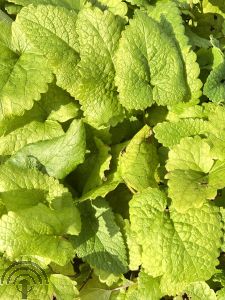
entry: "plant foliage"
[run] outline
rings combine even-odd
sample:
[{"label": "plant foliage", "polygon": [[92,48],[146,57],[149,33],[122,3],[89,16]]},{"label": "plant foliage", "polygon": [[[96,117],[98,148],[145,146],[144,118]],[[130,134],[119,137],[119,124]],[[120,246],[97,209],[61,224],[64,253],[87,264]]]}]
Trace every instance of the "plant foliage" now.
[{"label": "plant foliage", "polygon": [[[219,0],[9,0],[0,0],[0,13],[0,278],[11,264],[26,260],[39,265],[46,274],[48,285],[34,285],[27,295],[27,299],[88,300],[158,300],[162,299],[225,300],[225,108],[225,3]],[[0,283],[0,300],[21,299],[21,292],[17,285]]]}]

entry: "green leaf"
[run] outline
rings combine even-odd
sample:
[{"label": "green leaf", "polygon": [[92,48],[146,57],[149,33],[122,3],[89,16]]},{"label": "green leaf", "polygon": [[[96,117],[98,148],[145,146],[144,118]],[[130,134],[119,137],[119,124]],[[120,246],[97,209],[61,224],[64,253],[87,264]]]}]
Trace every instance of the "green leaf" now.
[{"label": "green leaf", "polygon": [[94,271],[96,275],[97,275],[100,282],[105,284],[109,287],[110,287],[115,284],[121,279],[119,278],[123,278],[123,276],[117,276],[110,273],[108,273],[104,271],[96,269]]},{"label": "green leaf", "polygon": [[66,276],[59,274],[52,274],[50,277],[50,290],[52,289],[54,294],[57,298],[59,300],[65,300],[63,299],[70,300],[74,300],[77,295],[78,297],[79,292],[76,287],[76,283]]},{"label": "green leaf", "polygon": [[[224,93],[225,7],[223,0],[12,0],[0,0],[0,96],[0,279],[8,266],[22,261],[35,262],[46,272],[48,284],[33,284],[24,267],[10,276],[19,280],[14,284],[0,280],[0,298],[4,300],[25,298],[47,300],[55,298],[63,300],[138,300],[181,299],[215,300],[224,298],[225,204],[225,119]],[[23,294],[27,285],[27,297]]]},{"label": "green leaf", "polygon": [[7,269],[12,263],[6,259],[6,258],[1,255],[0,260],[0,274],[1,278],[0,293],[0,299],[2,300],[12,299],[20,300],[21,298],[21,293],[17,288],[18,286],[11,284],[6,285],[5,282],[6,281],[2,278],[4,274],[4,273]]},{"label": "green leaf", "polygon": [[79,50],[78,41],[78,36],[75,29],[76,27],[77,13],[74,11],[70,11],[62,7],[57,7],[49,5],[39,5],[36,7],[30,5],[23,8],[17,17],[16,22],[17,25],[26,36],[29,42],[34,46],[46,57],[51,68],[56,75],[58,85],[69,92],[73,94],[73,86],[77,79],[78,74],[76,66],[79,61],[78,48]]},{"label": "green leaf", "polygon": [[190,27],[186,26],[185,27],[185,32],[189,40],[191,45],[201,48],[206,49],[208,49],[211,45],[209,40],[200,36],[192,31]]},{"label": "green leaf", "polygon": [[138,284],[138,288],[134,289],[132,285],[128,290],[127,294],[126,295],[126,299],[133,300],[138,299],[147,300],[151,299],[156,300],[160,299],[162,297],[162,293],[160,289],[160,282],[159,278],[154,278],[145,273],[142,269],[139,274],[137,282]]},{"label": "green leaf", "polygon": [[159,22],[163,29],[168,35],[173,37],[176,44],[182,56],[184,63],[184,67],[186,78],[186,82],[188,86],[189,91],[185,98],[185,101],[190,100],[194,100],[198,99],[201,95],[201,90],[202,84],[199,78],[200,70],[199,66],[196,61],[196,55],[191,46],[188,39],[185,34],[185,30],[181,16],[181,12],[175,3],[170,1],[161,1],[156,3],[156,6],[149,6],[148,10],[148,14],[157,21]]},{"label": "green leaf", "polygon": [[18,290],[16,286],[14,285],[1,285],[0,288],[0,299],[3,300],[11,299],[20,300],[21,298],[21,292],[19,291]]},{"label": "green leaf", "polygon": [[110,130],[112,142],[113,145],[121,143],[124,141],[131,139],[135,133],[141,129],[143,125],[143,123],[135,117],[131,117],[130,119],[126,119],[122,122],[121,122],[114,127],[111,127]]},{"label": "green leaf", "polygon": [[76,276],[76,273],[74,269],[73,264],[74,263],[70,262],[69,263],[63,266],[60,266],[54,263],[50,263],[52,264],[50,266],[53,273],[60,274],[67,276],[71,278],[74,276]]},{"label": "green leaf", "polygon": [[205,134],[209,129],[208,123],[205,121],[201,119],[195,119],[189,118],[187,119],[183,119],[176,122],[165,122],[157,124],[154,128],[154,132],[157,139],[163,146],[167,147],[171,147],[177,144],[181,141],[182,138],[196,135]]},{"label": "green leaf", "polygon": [[168,193],[172,200],[174,208],[181,212],[193,207],[198,208],[208,199],[213,199],[216,195],[217,189],[219,186],[209,181],[209,174],[213,166],[214,162],[213,158],[210,152],[210,147],[206,141],[201,139],[199,136],[192,138],[183,138],[180,143],[172,148],[169,153],[169,157],[167,162],[166,167],[169,172],[167,175],[169,188]]},{"label": "green leaf", "polygon": [[79,198],[79,202],[82,202],[88,200],[93,200],[99,197],[105,198],[108,193],[115,190],[118,185],[119,185],[121,181],[117,178],[113,175],[108,178],[103,184],[97,187],[92,189],[86,193],[85,193]]},{"label": "green leaf", "polygon": [[[131,192],[124,183],[120,183],[113,191],[111,191],[107,194],[105,198],[114,212],[115,213],[123,218],[128,219],[129,217],[129,201],[130,201],[132,197],[132,193]],[[122,223],[122,228],[125,226],[123,222]]]},{"label": "green leaf", "polygon": [[216,296],[218,297],[215,299],[219,300],[223,300],[225,296],[225,288],[220,289],[222,290],[217,291]]},{"label": "green leaf", "polygon": [[13,154],[28,144],[34,143],[40,141],[47,140],[53,138],[58,137],[64,134],[64,132],[61,127],[57,122],[51,121],[47,121],[44,123],[34,121],[30,123],[13,131],[7,135],[0,137],[0,155],[11,155]]},{"label": "green leaf", "polygon": [[54,295],[57,295],[58,299],[69,299],[71,300],[76,298],[73,298],[79,294],[76,288],[76,282],[71,280],[69,277],[58,274],[52,274],[52,269],[48,268],[42,263],[35,259],[26,257],[26,260],[15,261],[11,262],[2,257],[0,259],[0,275],[2,280],[0,288],[0,299],[2,300],[13,299],[21,299],[21,294],[23,290],[24,286],[23,280],[27,283],[29,290],[28,299],[34,299],[38,297],[43,300],[47,300],[52,299]]},{"label": "green leaf", "polygon": [[223,189],[225,186],[225,180],[223,175],[225,170],[225,161],[222,161],[218,160],[214,165],[209,174],[209,184],[213,187],[217,189]]},{"label": "green leaf", "polygon": [[135,231],[137,244],[142,247],[142,265],[146,273],[154,277],[161,276],[160,288],[163,294],[173,295],[177,293],[182,292],[187,285],[195,281],[207,280],[216,272],[215,266],[219,263],[217,259],[221,242],[221,219],[218,208],[209,203],[204,204],[201,208],[194,208],[190,209],[184,214],[178,212],[172,207],[167,208],[167,199],[164,193],[157,189],[148,188],[141,193],[134,196],[130,203],[130,212],[131,230]]},{"label": "green leaf", "polygon": [[154,143],[151,129],[146,124],[133,138],[129,143],[125,149],[120,155],[119,160],[119,170],[122,177],[126,184],[131,188],[135,190],[139,191],[149,186],[155,187],[157,185],[156,181],[155,176],[156,169],[158,165],[158,159],[157,154],[156,147]]},{"label": "green leaf", "polygon": [[66,234],[67,230],[67,226],[64,225],[65,220],[60,219],[60,212],[55,211],[48,208],[42,204],[36,206],[14,212],[10,212],[6,215],[3,215],[0,221],[0,226],[1,230],[0,237],[0,252],[6,252],[7,258],[14,259],[19,258],[21,255],[38,256],[61,265],[66,264],[74,255],[74,251],[72,245],[67,240],[63,238],[63,234]]},{"label": "green leaf", "polygon": [[213,133],[218,133],[221,131],[225,129],[225,106],[217,104],[218,103],[210,103],[210,102],[204,104],[204,109],[205,117],[207,117],[212,126],[211,130],[213,130]]},{"label": "green leaf", "polygon": [[79,2],[82,0],[9,0],[9,2],[15,3],[15,4],[23,6],[27,6],[31,4],[36,5],[34,6],[41,5],[52,5],[60,7],[64,7],[68,9],[77,9],[78,7],[78,5],[74,2]]},{"label": "green leaf", "polygon": [[223,35],[223,28],[224,16],[221,15],[222,12],[218,9],[218,7],[210,5],[209,0],[202,0],[200,6],[201,4],[201,11],[198,11],[198,9],[196,9],[194,14],[194,18],[197,22],[197,26],[195,26],[191,21],[190,23],[192,30],[202,37],[208,39],[213,35],[214,38],[218,38],[220,39]]},{"label": "green leaf", "polygon": [[[119,162],[119,156],[121,152],[127,144],[127,142],[112,146],[111,151],[112,157],[110,163],[110,173],[104,179],[103,183],[97,187],[83,194],[79,199],[80,203],[88,199],[93,200],[99,197],[105,198],[108,193],[115,190],[122,181],[123,181],[120,175],[118,164]],[[82,175],[85,179],[86,172],[85,172],[87,168],[85,167],[83,171],[84,171]],[[78,176],[76,176],[76,179],[82,178],[78,171]],[[79,166],[75,172],[76,173],[79,168]]]},{"label": "green leaf", "polygon": [[141,257],[141,246],[137,244],[136,239],[137,239],[136,234],[135,232],[131,230],[131,228],[130,224],[128,220],[125,220],[125,221],[126,241],[128,246],[129,252],[129,266],[130,270],[138,270],[142,262]]},{"label": "green leaf", "polygon": [[214,199],[217,193],[218,185],[217,186],[211,183],[208,175],[202,172],[191,170],[174,170],[165,177],[169,179],[168,184],[169,189],[168,194],[172,201],[173,205],[178,211],[183,212],[187,210],[192,207],[199,208],[204,204],[207,200]]},{"label": "green leaf", "polygon": [[[119,291],[114,291],[113,289],[109,289],[109,287],[105,284],[100,282],[97,276],[93,275],[92,274],[92,278],[88,280],[88,281],[85,285],[81,290],[79,296],[80,299],[83,300],[90,300],[94,299],[105,300],[120,300],[120,298],[117,298]],[[113,296],[115,295],[116,297],[114,298]]]},{"label": "green leaf", "polygon": [[116,223],[112,212],[107,203],[102,199],[96,199],[93,203],[87,202],[82,203],[78,206],[81,213],[81,220],[82,224],[81,233],[77,237],[73,237],[72,240],[77,255],[94,267],[98,269],[115,275],[119,275],[127,271],[127,257],[125,245],[120,230]]},{"label": "green leaf", "polygon": [[119,16],[123,17],[126,15],[127,11],[127,4],[125,3],[121,0],[90,0],[91,3],[97,7],[98,7],[104,10],[107,9],[115,15],[119,15]]},{"label": "green leaf", "polygon": [[[67,188],[58,182],[58,180],[43,174],[35,169],[21,169],[14,165],[6,164],[0,166],[0,186],[1,198],[7,197],[5,198],[7,199],[6,203],[9,201],[8,198],[12,198],[11,202],[15,201],[14,202],[18,210],[21,204],[16,205],[21,192],[21,200],[23,204],[26,199],[25,195],[27,192],[27,203],[28,207],[36,204],[40,201],[47,202],[54,208],[61,208],[66,206],[70,207],[72,202],[72,198]],[[14,197],[10,196],[14,194]],[[17,201],[14,200],[16,197]]]},{"label": "green leaf", "polygon": [[225,62],[223,62],[212,70],[208,77],[206,82],[204,86],[204,90],[203,91],[206,96],[212,101],[216,103],[219,103],[224,102],[225,92],[224,79],[225,81]]},{"label": "green leaf", "polygon": [[185,288],[185,292],[188,296],[190,298],[194,300],[200,300],[204,299],[211,300],[216,300],[217,298],[215,293],[205,282],[199,281],[200,282],[195,282],[189,285]]},{"label": "green leaf", "polygon": [[[127,144],[127,142],[119,144],[118,144],[111,147],[111,154],[110,169],[107,173],[102,184],[83,194],[79,200],[81,201],[81,202],[86,200],[87,199],[91,199],[91,200],[95,199],[98,197],[106,198],[104,197],[111,191],[115,190],[116,187],[123,181],[121,177],[118,169],[119,157],[120,153],[124,148]],[[86,179],[88,178],[89,172],[91,172],[89,168],[88,159],[87,159],[84,164],[80,165],[75,171],[74,173],[75,175],[74,180],[76,183],[76,189],[79,190],[82,195],[83,188],[85,184]],[[86,170],[89,170],[87,175]]]},{"label": "green leaf", "polygon": [[93,157],[95,164],[93,165],[93,169],[91,170],[90,175],[87,180],[83,191],[85,193],[90,190],[96,187],[101,185],[106,178],[105,173],[109,168],[111,157],[110,153],[109,155],[110,149],[108,146],[104,145],[100,139],[95,138],[95,142],[99,152],[98,153],[97,155]]},{"label": "green leaf", "polygon": [[95,137],[94,139],[95,143],[95,148],[86,159],[84,163],[78,167],[77,171],[74,173],[76,174],[75,179],[76,181],[76,177],[78,177],[82,178],[83,184],[83,190],[82,194],[86,194],[87,193],[91,190],[97,188],[95,187],[101,186],[106,179],[105,171],[109,170],[109,167],[111,159],[110,151],[110,147],[106,145],[99,139]]},{"label": "green leaf", "polygon": [[22,115],[25,110],[31,109],[35,101],[40,100],[41,96],[40,94],[46,92],[48,88],[47,84],[53,80],[52,73],[45,65],[45,60],[43,56],[34,52],[35,51],[30,50],[19,55],[4,45],[0,43],[0,50],[1,54],[0,61],[0,95],[1,101],[0,116],[0,120],[8,117],[12,115]]},{"label": "green leaf", "polygon": [[6,117],[2,120],[0,122],[0,136],[9,134],[10,133],[15,130],[28,124],[32,122],[33,121],[44,122],[46,119],[46,117],[44,118],[41,110],[36,107],[38,106],[34,104],[34,105],[31,110],[25,111],[23,115],[21,116],[13,116],[13,115]]},{"label": "green leaf", "polygon": [[6,47],[10,48],[11,44],[11,27],[13,20],[5,13],[1,10],[0,11],[0,30],[1,28],[0,35],[0,39],[1,43],[3,43]]},{"label": "green leaf", "polygon": [[[68,234],[75,235],[79,233],[81,225],[79,212],[72,202],[71,196],[68,192],[68,190],[61,185],[54,179],[42,174],[42,173],[29,170],[22,170],[10,165],[2,165],[0,171],[1,184],[0,188],[1,192],[0,199],[5,208],[1,215],[11,211],[17,212],[23,210],[27,211],[27,209],[35,207],[40,203],[43,203],[58,210],[57,219],[63,223]],[[49,210],[49,214],[51,214],[51,210]]]},{"label": "green leaf", "polygon": [[219,14],[224,17],[225,15],[225,9],[223,0],[203,0],[202,6],[203,8],[204,13],[214,13]]},{"label": "green leaf", "polygon": [[119,99],[122,105],[128,109],[144,109],[150,106],[155,102],[160,105],[173,105],[184,100],[187,90],[184,75],[184,70],[179,52],[172,38],[170,38],[160,25],[146,14],[142,12],[136,12],[134,19],[130,20],[130,24],[126,28],[120,40],[119,47],[116,57],[116,83],[118,87],[119,95]]},{"label": "green leaf", "polygon": [[214,162],[210,154],[210,147],[205,140],[202,140],[199,136],[195,136],[197,137],[192,138],[187,137],[187,138],[181,140],[180,144],[174,146],[169,153],[169,159],[167,163],[167,170],[172,171],[177,169],[186,170],[192,170],[201,172],[208,173],[212,167]]},{"label": "green leaf", "polygon": [[213,60],[212,67],[213,69],[218,66],[222,63],[224,62],[224,55],[221,49],[220,50],[220,45],[217,39],[214,39],[212,36],[210,39],[212,46],[213,44],[212,50]]},{"label": "green leaf", "polygon": [[5,9],[9,15],[17,15],[19,13],[22,8],[22,6],[18,5],[11,3],[13,4],[9,3],[6,3],[5,5]]},{"label": "green leaf", "polygon": [[201,118],[205,117],[204,110],[203,112],[203,107],[199,105],[195,105],[195,103],[191,102],[181,102],[175,106],[171,107],[167,115],[167,120],[168,120],[172,122],[176,122],[180,120],[180,119],[189,118]]},{"label": "green leaf", "polygon": [[60,88],[55,85],[56,84],[50,84],[49,87],[48,92],[42,95],[42,97],[40,101],[36,103],[36,109],[39,109],[40,112],[43,117],[43,118],[60,122],[65,122],[71,119],[79,117],[80,113],[80,107],[78,102],[73,100],[75,99],[70,96],[70,95]]},{"label": "green leaf", "polygon": [[[225,157],[224,153],[225,131],[223,127],[222,129],[220,125],[216,125],[215,127],[211,126],[211,130],[208,136],[207,140],[211,147],[211,154],[216,158],[224,161]],[[219,120],[218,119],[218,124],[219,122]],[[220,124],[224,124],[222,123],[220,123]]]},{"label": "green leaf", "polygon": [[66,134],[46,141],[42,141],[32,144],[28,145],[19,151],[13,156],[11,157],[10,162],[21,167],[33,167],[37,163],[41,163],[45,168],[48,174],[57,178],[62,179],[72,171],[76,166],[84,161],[85,151],[86,151],[85,130],[82,121],[74,120],[71,124]]},{"label": "green leaf", "polygon": [[145,122],[150,126],[154,126],[166,120],[169,112],[167,108],[168,107],[163,106],[153,105],[151,108],[147,109],[147,111],[145,115]]},{"label": "green leaf", "polygon": [[[124,23],[119,16],[115,16],[108,11],[102,12],[96,8],[94,9],[85,9],[80,12],[77,23],[77,31],[79,35],[80,52],[81,60],[78,65],[79,73],[79,77],[74,88],[74,92],[75,96],[80,102],[88,123],[95,127],[99,127],[110,124],[114,125],[123,119],[123,111],[118,99],[114,81],[115,72],[114,63],[115,54],[122,29],[123,29]],[[90,48],[93,50],[90,52]]]},{"label": "green leaf", "polygon": [[128,0],[126,1],[132,4],[132,5],[136,5],[142,7],[148,7],[151,1],[149,0]]},{"label": "green leaf", "polygon": [[60,122],[62,123],[74,118],[78,118],[81,116],[80,107],[79,103],[72,98],[68,93],[55,85],[55,82],[49,85],[47,93],[43,94],[39,101],[35,102],[31,110],[27,111],[21,116],[11,116],[0,121],[0,135],[4,134],[5,135],[16,129],[25,125],[35,120],[43,123],[46,119]]}]

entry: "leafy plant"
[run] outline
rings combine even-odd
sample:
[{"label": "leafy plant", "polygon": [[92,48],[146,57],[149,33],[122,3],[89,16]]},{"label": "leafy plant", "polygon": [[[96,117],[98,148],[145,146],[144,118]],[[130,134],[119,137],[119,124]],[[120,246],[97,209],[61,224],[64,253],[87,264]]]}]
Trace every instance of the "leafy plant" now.
[{"label": "leafy plant", "polygon": [[[170,299],[225,300],[225,235],[225,41],[225,6],[222,0],[106,0],[1,0],[0,5],[0,235],[0,299],[21,299],[25,292],[27,299],[88,300],[165,300]],[[35,281],[31,273],[27,276],[22,266],[17,277],[15,271],[6,279],[6,273],[13,267],[23,263],[39,266],[45,276],[46,285]]]}]

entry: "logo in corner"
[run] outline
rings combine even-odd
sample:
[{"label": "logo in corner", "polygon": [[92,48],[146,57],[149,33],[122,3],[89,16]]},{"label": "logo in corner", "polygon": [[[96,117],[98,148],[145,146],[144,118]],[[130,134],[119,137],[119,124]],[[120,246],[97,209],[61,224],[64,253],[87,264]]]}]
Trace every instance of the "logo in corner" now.
[{"label": "logo in corner", "polygon": [[36,263],[29,261],[18,261],[20,262],[15,262],[13,263],[9,266],[7,268],[4,272],[1,278],[1,285],[12,285],[16,286],[17,290],[21,292],[22,298],[20,299],[27,299],[28,295],[32,290],[35,285],[48,285],[48,279],[47,275],[43,269]]}]

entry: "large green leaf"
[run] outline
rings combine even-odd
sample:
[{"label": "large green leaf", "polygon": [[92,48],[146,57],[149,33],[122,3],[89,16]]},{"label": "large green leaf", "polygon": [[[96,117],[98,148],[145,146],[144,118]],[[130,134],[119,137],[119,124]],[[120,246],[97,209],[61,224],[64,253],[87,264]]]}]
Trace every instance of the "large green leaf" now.
[{"label": "large green leaf", "polygon": [[169,188],[168,193],[171,198],[174,207],[181,212],[193,207],[199,208],[208,199],[214,199],[218,189],[224,188],[224,179],[219,177],[224,171],[224,164],[218,161],[216,165],[209,145],[206,140],[202,140],[199,136],[192,138],[187,137],[181,140],[180,144],[174,146],[169,152],[169,157],[166,166],[169,173],[165,177],[169,179],[168,184]]},{"label": "large green leaf", "polygon": [[[38,5],[37,7],[30,5],[23,8],[17,17],[16,24],[25,35],[29,42],[39,50],[47,59],[50,67],[56,75],[57,79],[57,85],[71,93],[73,92],[73,86],[77,79],[78,75],[76,66],[79,61],[78,48],[79,50],[78,41],[78,36],[75,29],[76,27],[77,13],[62,7],[57,7],[49,5]],[[46,71],[46,66],[44,63],[44,68]]]},{"label": "large green leaf", "polygon": [[72,245],[62,236],[67,233],[68,228],[67,219],[66,220],[67,215],[62,213],[64,211],[55,211],[48,208],[42,204],[36,206],[14,212],[10,212],[6,215],[3,215],[0,221],[0,226],[1,230],[0,237],[0,252],[6,252],[7,257],[11,259],[18,259],[21,255],[35,256],[39,256],[49,261],[52,261],[60,265],[65,265],[74,255],[74,251]]},{"label": "large green leaf", "polygon": [[102,199],[96,199],[93,203],[87,202],[82,203],[78,206],[81,212],[81,218],[82,224],[81,233],[77,237],[73,237],[72,240],[77,255],[90,264],[91,266],[103,271],[117,275],[125,273],[127,269],[127,257],[125,245],[119,228],[114,220],[114,216],[106,201]]},{"label": "large green leaf", "polygon": [[148,188],[141,193],[134,196],[130,203],[130,214],[131,228],[136,234],[136,241],[142,248],[142,265],[147,273],[154,277],[161,276],[161,281],[160,286],[163,293],[173,295],[184,290],[185,287],[191,282],[209,279],[215,272],[215,268],[218,263],[217,259],[221,242],[221,219],[219,209],[210,203],[206,203],[199,209],[194,208],[190,209],[184,214],[178,212],[174,209],[167,206],[167,199],[165,194],[157,189]]},{"label": "large green leaf", "polygon": [[34,121],[30,123],[13,131],[7,135],[0,137],[0,155],[11,155],[28,144],[34,143],[38,141],[51,139],[52,138],[58,137],[64,134],[64,132],[58,122],[51,121],[47,121],[44,123]]},{"label": "large green leaf", "polygon": [[50,83],[53,79],[51,71],[45,66],[45,60],[43,56],[34,52],[35,51],[30,50],[19,55],[4,45],[0,43],[0,50],[1,54],[0,61],[0,101],[1,105],[0,110],[0,119],[3,119],[12,115],[22,115],[26,109],[31,109],[35,101],[40,100],[41,96],[40,94],[46,92],[48,88],[47,83]]},{"label": "large green leaf", "polygon": [[189,118],[187,119],[183,119],[176,122],[165,122],[157,124],[154,128],[154,132],[156,137],[159,142],[163,144],[164,145],[162,146],[171,147],[179,143],[182,138],[190,136],[198,135],[206,133],[209,129],[208,123],[205,121],[201,119],[195,119]]},{"label": "large green leaf", "polygon": [[49,287],[49,291],[52,291],[51,296],[53,295],[57,296],[57,299],[62,300],[66,299],[67,300],[74,300],[77,295],[78,297],[79,292],[76,287],[76,282],[73,281],[68,277],[61,274],[52,274],[50,277],[49,281],[50,281]]},{"label": "large green leaf", "polygon": [[148,14],[153,18],[159,22],[163,29],[169,36],[173,36],[174,40],[177,45],[183,60],[186,79],[189,91],[185,98],[185,101],[190,100],[194,100],[198,99],[201,95],[201,88],[202,84],[199,78],[200,72],[199,66],[196,62],[197,57],[193,50],[191,49],[191,45],[188,40],[185,34],[185,30],[181,16],[181,12],[177,6],[174,1],[160,1],[156,3],[156,6],[148,6]]},{"label": "large green leaf", "polygon": [[108,124],[115,124],[123,118],[123,111],[119,103],[114,82],[115,71],[114,66],[114,58],[120,36],[124,23],[120,17],[114,15],[108,11],[102,12],[96,8],[94,9],[85,9],[80,12],[77,23],[77,31],[79,35],[80,52],[81,60],[78,66],[80,76],[74,89],[74,94],[81,104],[88,122],[95,127],[99,127]]},{"label": "large green leaf", "polygon": [[[72,198],[67,188],[58,182],[58,180],[43,174],[41,172],[34,169],[21,169],[14,165],[6,164],[0,166],[0,185],[1,199],[6,199],[6,204],[10,206],[10,202],[14,203],[16,209],[25,207],[35,205],[39,202],[47,202],[53,207],[58,207],[59,209],[66,206],[71,206],[72,202]],[[19,201],[20,197],[22,199]],[[26,200],[27,204],[25,205]],[[11,201],[9,200],[11,197]]]},{"label": "large green leaf", "polygon": [[130,21],[120,40],[119,47],[116,57],[116,83],[118,87],[120,103],[128,109],[144,109],[150,106],[155,102],[160,105],[172,105],[184,100],[187,90],[182,59],[176,46],[173,40],[163,29],[159,23],[155,21],[146,14],[142,12],[136,12],[134,19]]},{"label": "large green leaf", "polygon": [[21,167],[37,166],[37,164],[43,165],[48,174],[55,177],[60,179],[63,178],[71,172],[76,166],[84,161],[84,159],[86,148],[85,130],[82,121],[74,120],[71,124],[66,134],[46,141],[42,141],[28,145],[23,148],[10,158],[10,162],[17,165]]},{"label": "large green leaf", "polygon": [[222,63],[214,68],[211,72],[207,78],[207,80],[204,86],[204,93],[208,98],[214,102],[219,103],[224,102],[225,92],[224,79],[225,81],[225,62]]}]

